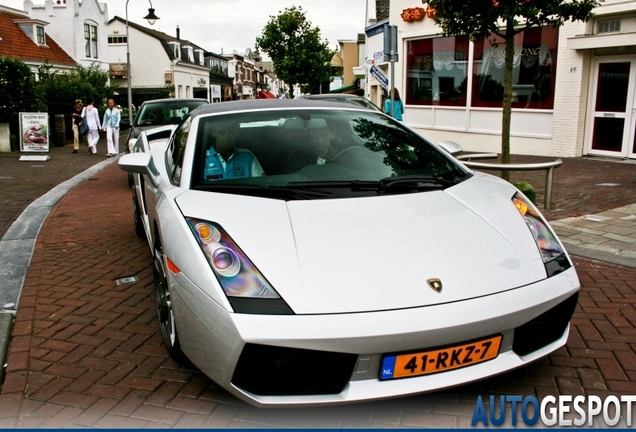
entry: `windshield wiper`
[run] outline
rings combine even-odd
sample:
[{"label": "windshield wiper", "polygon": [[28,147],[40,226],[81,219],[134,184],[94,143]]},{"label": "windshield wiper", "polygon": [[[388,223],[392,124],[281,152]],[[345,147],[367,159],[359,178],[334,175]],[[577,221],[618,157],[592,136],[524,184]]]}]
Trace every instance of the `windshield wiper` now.
[{"label": "windshield wiper", "polygon": [[291,189],[285,186],[260,185],[240,184],[201,184],[196,189],[214,192],[229,193],[270,198],[287,199],[315,199],[332,197],[334,194],[326,191],[303,190]]},{"label": "windshield wiper", "polygon": [[311,190],[315,189],[336,188],[349,188],[354,191],[359,190],[377,190],[379,183],[375,181],[345,180],[347,181],[337,180],[339,181],[319,181],[297,182],[289,182],[286,187],[293,189]]},{"label": "windshield wiper", "polygon": [[455,185],[456,182],[448,180],[438,177],[418,175],[403,175],[405,176],[388,177],[379,181],[379,191],[388,191],[392,189],[419,191],[433,189],[443,189]]}]

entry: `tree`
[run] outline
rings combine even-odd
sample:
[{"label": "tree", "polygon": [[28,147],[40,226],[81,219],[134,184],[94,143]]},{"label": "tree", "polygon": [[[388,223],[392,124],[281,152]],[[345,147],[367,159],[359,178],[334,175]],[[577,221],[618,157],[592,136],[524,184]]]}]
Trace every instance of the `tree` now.
[{"label": "tree", "polygon": [[[515,51],[514,40],[515,35],[531,27],[549,26],[560,27],[567,21],[586,21],[591,17],[593,9],[599,4],[599,0],[474,0],[468,1],[446,0],[428,0],[429,6],[436,11],[435,21],[442,29],[444,35],[465,35],[473,41],[483,40],[494,34],[504,39],[505,53],[503,96],[502,132],[501,150],[503,163],[510,163],[510,126],[511,120],[513,63]],[[502,177],[509,181],[509,171],[502,171]]]},{"label": "tree", "polygon": [[272,59],[275,74],[290,87],[290,94],[294,95],[292,90],[296,84],[307,85],[311,88],[317,88],[322,83],[329,80],[330,62],[333,52],[328,47],[328,41],[321,41],[319,27],[313,27],[306,17],[302,7],[291,6],[277,16],[271,16],[263,31],[261,36],[256,38],[256,49],[265,53]]},{"label": "tree", "polygon": [[35,84],[31,70],[24,62],[18,59],[10,58],[0,58],[0,94],[2,94],[2,98],[0,98],[0,122],[9,124],[15,127],[18,123],[18,113],[32,111],[36,109],[37,103]]}]

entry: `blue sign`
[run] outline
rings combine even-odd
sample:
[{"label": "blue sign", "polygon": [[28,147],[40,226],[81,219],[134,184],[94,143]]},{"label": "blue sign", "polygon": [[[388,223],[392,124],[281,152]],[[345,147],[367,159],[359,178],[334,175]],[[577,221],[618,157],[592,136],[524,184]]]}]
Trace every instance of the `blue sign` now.
[{"label": "blue sign", "polygon": [[386,75],[382,72],[383,71],[374,65],[370,67],[370,74],[380,83],[382,87],[388,91],[389,85],[389,80]]}]

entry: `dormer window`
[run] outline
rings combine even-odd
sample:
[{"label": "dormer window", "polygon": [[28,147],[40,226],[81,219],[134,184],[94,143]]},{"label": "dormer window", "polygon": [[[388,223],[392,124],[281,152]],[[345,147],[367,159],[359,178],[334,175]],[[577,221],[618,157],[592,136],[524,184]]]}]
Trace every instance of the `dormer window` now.
[{"label": "dormer window", "polygon": [[184,59],[192,63],[194,63],[194,57],[193,48],[189,46],[185,46],[184,48],[183,46],[184,55]]},{"label": "dormer window", "polygon": [[181,58],[180,46],[178,42],[169,42],[169,44],[172,48],[173,52],[173,55],[176,60],[180,60]]},{"label": "dormer window", "polygon": [[12,21],[17,24],[24,33],[28,35],[31,40],[35,43],[39,45],[46,46],[46,40],[44,27],[47,23],[43,21],[30,19],[17,19]]},{"label": "dormer window", "polygon": [[204,65],[204,54],[203,50],[197,50],[195,54],[196,54],[196,62],[200,65]]}]

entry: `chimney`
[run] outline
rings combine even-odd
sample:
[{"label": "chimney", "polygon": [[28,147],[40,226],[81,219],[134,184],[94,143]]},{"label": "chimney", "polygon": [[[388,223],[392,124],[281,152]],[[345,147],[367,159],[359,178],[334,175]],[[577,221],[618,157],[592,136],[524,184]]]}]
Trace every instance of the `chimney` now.
[{"label": "chimney", "polygon": [[176,31],[176,38],[179,39],[180,39],[180,29],[178,25],[177,24]]}]

